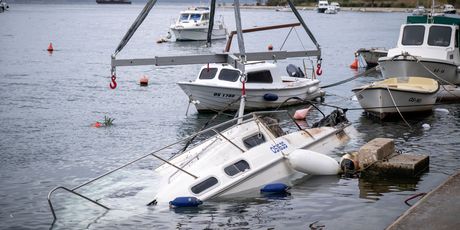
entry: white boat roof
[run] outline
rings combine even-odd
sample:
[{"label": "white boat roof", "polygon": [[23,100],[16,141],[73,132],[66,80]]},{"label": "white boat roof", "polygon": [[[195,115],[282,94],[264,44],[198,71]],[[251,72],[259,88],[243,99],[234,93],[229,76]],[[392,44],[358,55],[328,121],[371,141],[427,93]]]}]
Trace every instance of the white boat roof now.
[{"label": "white boat roof", "polygon": [[209,11],[210,11],[208,7],[189,7],[188,9],[180,12],[180,14],[184,14],[189,13],[187,14],[194,13],[201,13],[199,14],[205,13],[209,13]]},{"label": "white boat roof", "polygon": [[[245,66],[246,73],[247,72],[251,72],[263,70],[267,70],[276,69],[276,65],[275,64],[262,61],[256,61],[252,62],[248,62]],[[212,63],[214,64],[209,64],[209,67],[212,68],[221,68],[236,69],[231,66],[232,65],[224,64],[218,64]],[[206,68],[206,66],[202,67],[205,68]]]}]

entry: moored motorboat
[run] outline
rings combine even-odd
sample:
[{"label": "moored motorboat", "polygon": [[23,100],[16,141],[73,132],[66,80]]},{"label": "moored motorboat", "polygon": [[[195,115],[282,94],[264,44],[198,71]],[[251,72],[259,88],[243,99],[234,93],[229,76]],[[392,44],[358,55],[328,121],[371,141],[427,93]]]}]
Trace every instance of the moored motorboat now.
[{"label": "moored motorboat", "polygon": [[431,110],[437,99],[437,93],[440,87],[437,81],[429,78],[415,77],[396,77],[394,78],[390,78],[352,89],[356,96],[362,108],[366,111],[381,118],[382,119],[389,115],[397,113],[405,113],[427,111]]},{"label": "moored motorboat", "polygon": [[[173,33],[175,37],[176,41],[203,41],[207,39],[207,36],[209,24],[210,12],[209,7],[191,7],[186,10],[180,12],[179,18],[170,27],[170,29]],[[216,20],[212,30],[212,34],[211,39],[225,39],[227,35],[227,29],[221,16],[220,20]]]},{"label": "moored motorboat", "polygon": [[323,13],[327,10],[329,5],[328,1],[320,0],[319,2],[318,0],[317,11],[319,13]]},{"label": "moored motorboat", "polygon": [[459,36],[460,17],[456,15],[439,15],[435,16],[427,15],[421,16],[407,16],[407,23],[401,26],[397,47],[389,50],[387,56],[379,59],[378,62],[381,68],[382,75],[386,78],[396,76],[404,77],[405,76],[417,76],[431,78],[437,80],[444,85],[456,85],[460,84],[460,53],[457,40]]},{"label": "moored motorboat", "polygon": [[[246,64],[245,69],[247,73],[246,78],[246,101],[245,110],[257,110],[275,108],[282,105],[286,106],[300,103],[322,97],[324,93],[319,86],[320,81],[316,79],[306,78],[301,69],[290,64],[287,76],[281,76],[276,73],[276,64],[265,62],[254,62]],[[239,106],[238,99],[241,94],[242,83],[241,80],[242,76],[240,71],[226,64],[210,64],[202,67],[198,76],[194,81],[177,83],[193,103],[199,112],[227,110],[232,111],[238,110]],[[292,100],[286,101],[290,98],[298,98],[302,100]]]}]

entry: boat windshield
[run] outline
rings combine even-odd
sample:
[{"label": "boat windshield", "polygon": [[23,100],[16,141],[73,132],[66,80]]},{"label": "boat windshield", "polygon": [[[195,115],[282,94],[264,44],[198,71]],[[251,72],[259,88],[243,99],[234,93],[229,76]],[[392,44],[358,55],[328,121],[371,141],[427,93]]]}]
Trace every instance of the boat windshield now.
[{"label": "boat windshield", "polygon": [[203,68],[200,74],[199,79],[213,79],[215,76],[217,72],[217,68]]},{"label": "boat windshield", "polygon": [[423,44],[425,28],[424,26],[417,25],[415,26],[408,26],[404,27],[402,41],[402,45],[421,45]]},{"label": "boat windshield", "polygon": [[233,82],[235,82],[239,79],[240,73],[240,72],[236,70],[226,69],[222,69],[219,75],[218,79],[221,80]]},{"label": "boat windshield", "polygon": [[452,30],[450,27],[438,26],[433,26],[429,28],[428,45],[433,46],[437,46],[448,47],[450,44],[450,42]]},{"label": "boat windshield", "polygon": [[197,21],[200,20],[201,16],[201,14],[191,14],[190,19],[191,20]]},{"label": "boat windshield", "polygon": [[188,14],[181,14],[179,20],[180,21],[187,21],[188,20],[190,15]]}]

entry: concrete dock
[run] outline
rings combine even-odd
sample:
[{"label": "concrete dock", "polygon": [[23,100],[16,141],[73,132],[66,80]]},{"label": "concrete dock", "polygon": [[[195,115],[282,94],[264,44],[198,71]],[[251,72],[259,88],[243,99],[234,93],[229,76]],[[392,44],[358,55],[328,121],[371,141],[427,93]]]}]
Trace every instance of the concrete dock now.
[{"label": "concrete dock", "polygon": [[460,171],[451,176],[442,184],[427,194],[410,208],[392,224],[387,228],[388,230],[405,229],[438,229],[436,230],[444,229],[459,229],[460,223]]}]

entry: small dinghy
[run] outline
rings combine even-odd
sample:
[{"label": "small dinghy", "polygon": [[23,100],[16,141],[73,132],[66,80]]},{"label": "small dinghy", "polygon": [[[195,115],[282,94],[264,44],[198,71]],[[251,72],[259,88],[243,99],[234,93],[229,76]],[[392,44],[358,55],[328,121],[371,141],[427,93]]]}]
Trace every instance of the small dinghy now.
[{"label": "small dinghy", "polygon": [[403,113],[427,111],[431,110],[436,101],[439,88],[438,82],[432,79],[419,77],[405,77],[401,78],[391,78],[352,89],[356,96],[362,108],[372,114],[376,115],[382,119],[388,115],[394,113]]}]

